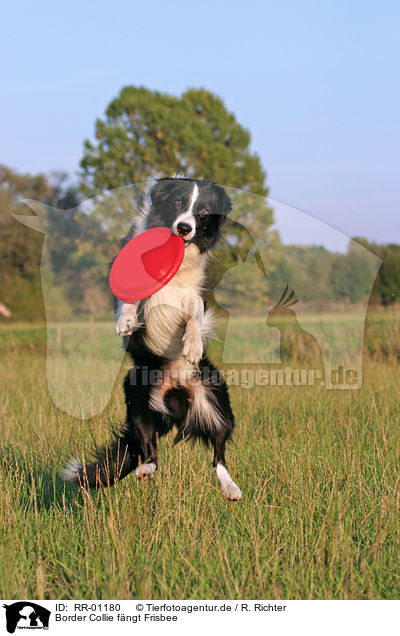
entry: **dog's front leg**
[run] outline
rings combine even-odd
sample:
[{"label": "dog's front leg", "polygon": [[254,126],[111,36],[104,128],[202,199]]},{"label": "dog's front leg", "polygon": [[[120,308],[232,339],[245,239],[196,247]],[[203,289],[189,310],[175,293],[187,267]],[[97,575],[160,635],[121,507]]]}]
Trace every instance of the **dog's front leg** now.
[{"label": "dog's front leg", "polygon": [[116,313],[116,331],[118,335],[124,336],[131,335],[135,329],[137,329],[140,325],[137,316],[137,311],[138,303],[128,303],[118,300],[118,305]]},{"label": "dog's front leg", "polygon": [[203,344],[201,336],[202,323],[204,314],[204,304],[202,299],[197,295],[189,301],[187,309],[188,318],[185,331],[183,338],[183,355],[190,363],[197,364],[203,356]]}]

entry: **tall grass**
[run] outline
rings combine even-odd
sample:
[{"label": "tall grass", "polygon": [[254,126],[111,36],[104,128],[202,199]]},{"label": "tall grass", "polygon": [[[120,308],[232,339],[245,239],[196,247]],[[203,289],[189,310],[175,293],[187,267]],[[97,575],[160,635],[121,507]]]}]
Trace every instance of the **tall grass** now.
[{"label": "tall grass", "polygon": [[108,427],[123,421],[124,411],[120,381],[116,385],[110,404],[102,415],[83,422],[56,409],[47,390],[44,357],[33,332],[27,342],[17,329],[7,328],[7,342],[13,341],[13,346],[5,345],[4,329],[0,334],[3,347],[0,411],[2,420],[0,471],[0,596],[4,598],[283,598],[328,599],[398,598],[400,586],[400,495],[399,366],[394,357],[365,358],[363,388],[358,391],[331,391],[316,387],[258,387],[248,390],[232,387],[231,393],[237,424],[234,440],[228,451],[229,469],[245,495],[239,504],[225,501],[211,469],[211,450],[183,444],[173,448],[170,437],[161,441],[159,468],[152,483],[137,483],[132,475],[107,491],[89,492],[64,484],[56,474],[68,454],[88,455],[93,442],[107,439]]}]

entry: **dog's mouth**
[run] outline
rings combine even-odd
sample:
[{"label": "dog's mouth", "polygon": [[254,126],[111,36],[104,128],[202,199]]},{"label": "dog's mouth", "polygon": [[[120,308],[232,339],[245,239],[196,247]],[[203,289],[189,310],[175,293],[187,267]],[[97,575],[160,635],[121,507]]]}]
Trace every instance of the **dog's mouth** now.
[{"label": "dog's mouth", "polygon": [[193,243],[195,236],[195,234],[188,236],[183,236],[174,229],[176,228],[172,228],[171,231],[172,234],[181,238],[184,242],[185,249],[188,246]]}]

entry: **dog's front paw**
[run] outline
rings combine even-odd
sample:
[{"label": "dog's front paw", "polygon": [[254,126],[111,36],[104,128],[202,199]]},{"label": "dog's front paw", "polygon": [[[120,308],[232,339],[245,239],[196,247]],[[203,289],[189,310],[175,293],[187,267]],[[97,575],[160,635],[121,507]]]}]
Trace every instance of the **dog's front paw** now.
[{"label": "dog's front paw", "polygon": [[199,333],[190,332],[185,334],[183,338],[183,355],[189,362],[193,364],[197,364],[201,360],[203,353],[203,344]]},{"label": "dog's front paw", "polygon": [[118,335],[123,336],[131,335],[137,326],[137,322],[136,317],[126,316],[121,316],[118,321],[116,327],[116,331]]},{"label": "dog's front paw", "polygon": [[132,334],[134,330],[138,328],[139,324],[137,319],[136,306],[132,305],[124,304],[121,309],[119,316],[117,320],[116,329],[117,334],[121,336],[127,336]]}]

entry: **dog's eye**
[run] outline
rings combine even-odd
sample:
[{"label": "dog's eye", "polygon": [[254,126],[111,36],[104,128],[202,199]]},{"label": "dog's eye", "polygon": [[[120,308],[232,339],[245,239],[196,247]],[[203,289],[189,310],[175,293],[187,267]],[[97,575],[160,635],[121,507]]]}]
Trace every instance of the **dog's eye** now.
[{"label": "dog's eye", "polygon": [[202,215],[206,215],[208,214],[208,210],[206,209],[202,209],[201,211],[200,209],[200,214]]},{"label": "dog's eye", "polygon": [[182,200],[177,200],[176,202],[175,200],[175,205],[177,208],[181,208],[183,205],[183,204]]}]

